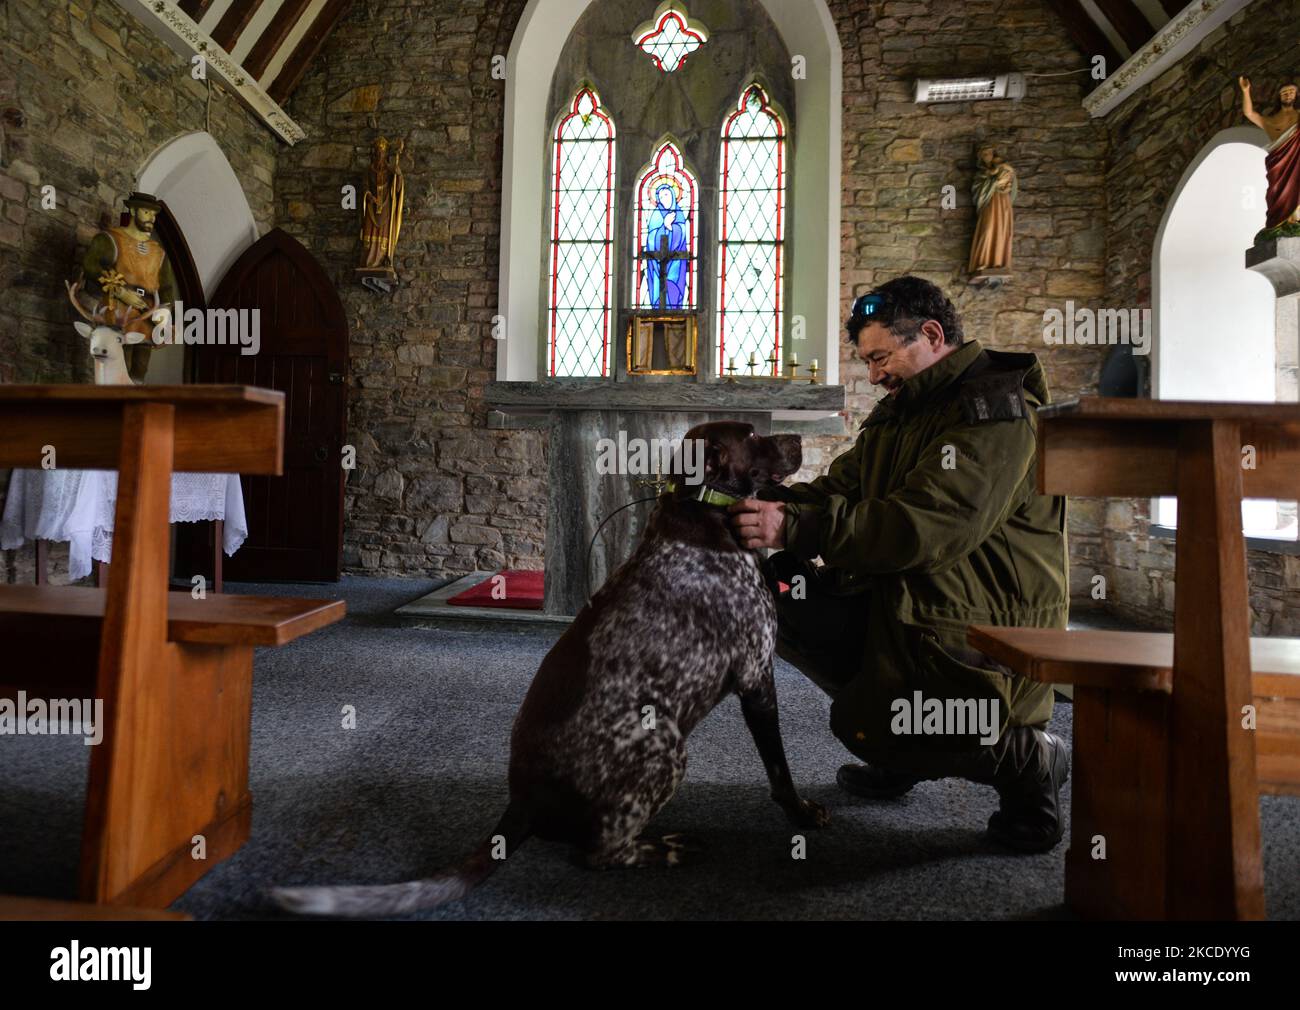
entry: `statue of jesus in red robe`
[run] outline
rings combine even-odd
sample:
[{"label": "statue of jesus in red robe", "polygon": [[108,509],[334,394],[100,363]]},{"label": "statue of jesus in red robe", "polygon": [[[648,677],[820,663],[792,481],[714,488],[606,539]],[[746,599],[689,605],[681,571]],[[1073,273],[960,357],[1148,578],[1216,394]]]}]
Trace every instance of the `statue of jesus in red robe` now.
[{"label": "statue of jesus in red robe", "polygon": [[1268,187],[1266,199],[1267,209],[1266,232],[1290,224],[1300,228],[1300,112],[1296,106],[1298,91],[1296,84],[1286,84],[1279,90],[1279,108],[1268,116],[1256,110],[1252,101],[1250,80],[1243,76],[1238,79],[1243,97],[1243,112],[1247,119],[1264,130],[1270,142],[1266,157]]}]

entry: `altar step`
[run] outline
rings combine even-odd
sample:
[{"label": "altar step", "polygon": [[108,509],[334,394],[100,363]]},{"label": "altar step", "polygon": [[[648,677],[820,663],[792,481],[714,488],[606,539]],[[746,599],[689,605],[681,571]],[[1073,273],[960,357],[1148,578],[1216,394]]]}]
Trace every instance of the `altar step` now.
[{"label": "altar step", "polygon": [[[480,628],[490,624],[494,629],[511,628],[521,630],[562,630],[572,622],[571,616],[545,614],[539,609],[521,609],[503,605],[507,601],[491,601],[492,605],[468,605],[449,602],[452,598],[462,596],[481,586],[499,572],[475,572],[451,582],[397,609],[393,615],[408,626],[459,629]],[[507,598],[509,594],[509,577],[507,573]]]}]

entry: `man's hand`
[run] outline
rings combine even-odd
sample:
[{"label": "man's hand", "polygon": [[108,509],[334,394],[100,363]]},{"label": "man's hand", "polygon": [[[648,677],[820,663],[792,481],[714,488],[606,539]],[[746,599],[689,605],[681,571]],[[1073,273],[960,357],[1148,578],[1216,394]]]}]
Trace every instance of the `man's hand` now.
[{"label": "man's hand", "polygon": [[729,506],[728,511],[731,515],[731,524],[737,538],[745,549],[772,548],[781,548],[785,546],[783,503],[764,501],[750,498]]}]

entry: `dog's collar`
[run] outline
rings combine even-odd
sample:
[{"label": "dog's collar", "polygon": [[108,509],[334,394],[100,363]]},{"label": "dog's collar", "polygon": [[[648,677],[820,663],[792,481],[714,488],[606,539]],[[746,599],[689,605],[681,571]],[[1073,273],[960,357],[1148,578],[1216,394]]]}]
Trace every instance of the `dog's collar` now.
[{"label": "dog's collar", "polygon": [[[688,500],[693,500],[712,505],[726,507],[741,501],[741,498],[710,488],[702,482],[697,491],[692,490]],[[671,493],[676,491],[680,487],[689,487],[689,485],[681,485],[676,480],[667,482],[666,490]]]}]

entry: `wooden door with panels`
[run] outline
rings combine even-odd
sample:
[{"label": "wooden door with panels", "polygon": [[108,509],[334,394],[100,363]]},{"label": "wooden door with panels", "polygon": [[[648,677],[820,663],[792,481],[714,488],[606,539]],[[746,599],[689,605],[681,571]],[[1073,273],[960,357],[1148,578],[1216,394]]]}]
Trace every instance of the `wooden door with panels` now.
[{"label": "wooden door with panels", "polygon": [[194,382],[244,385],[281,390],[285,395],[284,467],[282,476],[243,476],[242,482],[249,533],[242,547],[225,561],[225,578],[242,581],[338,581],[341,571],[345,472],[341,465],[346,436],[348,333],[345,313],[333,283],[307,249],[281,229],[275,229],[248,248],[230,268],[208,305],[212,310],[258,310],[258,353],[246,354],[239,344],[195,347],[192,357]]}]

